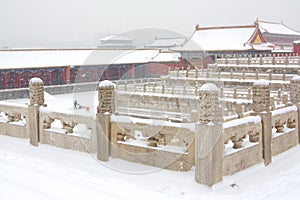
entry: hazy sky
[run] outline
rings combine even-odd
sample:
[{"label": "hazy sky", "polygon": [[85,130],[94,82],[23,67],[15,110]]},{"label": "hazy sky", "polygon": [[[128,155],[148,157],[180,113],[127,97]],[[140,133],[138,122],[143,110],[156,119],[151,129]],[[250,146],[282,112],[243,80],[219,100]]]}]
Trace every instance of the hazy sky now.
[{"label": "hazy sky", "polygon": [[106,1],[102,0],[0,0],[0,47],[7,46],[25,45],[29,42],[36,44],[43,40],[66,43],[71,42],[80,42],[92,44],[100,37],[110,34],[124,32],[142,28],[159,28],[171,30],[190,36],[194,30],[195,24],[200,24],[200,26],[252,24],[257,19],[280,22],[282,21],[287,25],[299,31],[300,31],[300,1],[296,0],[253,0],[249,1],[235,0],[209,0],[207,1],[195,0],[110,0]]}]

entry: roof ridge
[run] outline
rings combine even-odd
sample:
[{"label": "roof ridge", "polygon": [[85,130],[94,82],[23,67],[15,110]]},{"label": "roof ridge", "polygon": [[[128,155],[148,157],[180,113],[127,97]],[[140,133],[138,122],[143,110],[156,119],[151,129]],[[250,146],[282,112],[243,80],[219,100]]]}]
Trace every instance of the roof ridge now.
[{"label": "roof ridge", "polygon": [[165,39],[184,39],[188,37],[182,36],[177,36],[175,37],[155,37],[156,40]]},{"label": "roof ridge", "polygon": [[227,29],[242,28],[254,28],[257,26],[254,24],[250,25],[244,25],[228,26],[221,26],[205,27],[201,27],[198,25],[196,25],[196,31],[201,30],[207,30],[222,29]]},{"label": "roof ridge", "polygon": [[259,22],[264,23],[275,24],[284,25],[283,22],[275,22],[267,21],[259,20],[256,22],[261,23]]},{"label": "roof ridge", "polygon": [[[280,22],[274,22],[262,21],[258,21],[259,24],[259,22],[273,24],[281,25],[297,33],[300,33],[299,31],[295,30],[295,29],[290,27],[282,22],[278,23]],[[268,30],[262,27],[259,28],[262,28],[267,31]]]}]

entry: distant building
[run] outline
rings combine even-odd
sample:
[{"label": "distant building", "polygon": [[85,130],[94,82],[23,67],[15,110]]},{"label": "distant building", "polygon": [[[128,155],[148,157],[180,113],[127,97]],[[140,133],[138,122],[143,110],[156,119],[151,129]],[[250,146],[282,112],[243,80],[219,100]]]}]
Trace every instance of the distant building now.
[{"label": "distant building", "polygon": [[261,21],[258,20],[254,23],[257,24],[265,40],[275,45],[275,50],[274,48],[273,52],[280,52],[289,53],[293,52],[293,45],[294,41],[299,40],[300,40],[300,32],[296,31],[282,23],[271,22]]},{"label": "distant building", "polygon": [[96,46],[99,48],[106,49],[135,49],[136,47],[136,42],[131,39],[123,35],[110,35],[101,39],[100,40],[100,44]]},{"label": "distant building", "polygon": [[269,54],[273,50],[275,46],[271,43],[267,42],[264,38],[258,26],[254,24],[255,25],[237,26],[206,27],[200,27],[197,25],[195,30],[191,38],[184,44],[180,46],[170,49],[181,53],[182,57],[194,65],[199,67],[204,66],[213,61],[216,57],[220,57],[226,55],[232,56],[237,55]]},{"label": "distant building", "polygon": [[202,27],[197,25],[193,34],[189,40],[182,45],[170,49],[181,53],[183,58],[197,66],[205,66],[207,62],[211,62],[217,57],[225,56],[242,55],[248,56],[258,54],[287,53],[293,53],[293,42],[300,39],[300,33],[288,27],[282,23],[269,22],[256,20],[252,25],[232,26]]},{"label": "distant building", "polygon": [[144,49],[145,50],[107,49],[25,49],[21,50],[0,50],[0,89],[8,89],[28,87],[29,80],[34,77],[38,77],[42,79],[45,85],[62,85],[72,83],[78,83],[97,82],[103,80],[138,79],[143,78],[157,77],[161,74],[167,74],[169,68],[174,69],[180,67],[180,54],[167,51]]},{"label": "distant building", "polygon": [[183,37],[155,37],[154,41],[147,45],[145,45],[145,48],[155,48],[166,49],[179,46],[184,44],[187,40],[189,38],[181,36]]}]

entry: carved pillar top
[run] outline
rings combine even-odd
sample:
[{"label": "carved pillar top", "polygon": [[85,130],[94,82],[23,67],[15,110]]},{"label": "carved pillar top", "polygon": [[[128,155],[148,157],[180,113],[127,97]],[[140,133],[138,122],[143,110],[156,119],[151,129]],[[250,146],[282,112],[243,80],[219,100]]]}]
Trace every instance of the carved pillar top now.
[{"label": "carved pillar top", "polygon": [[290,82],[290,98],[292,103],[296,104],[300,103],[300,76],[296,76],[292,78]]},{"label": "carved pillar top", "polygon": [[40,106],[44,104],[44,85],[43,81],[39,78],[32,78],[29,83],[29,91],[30,101],[30,105],[38,105]]},{"label": "carved pillar top", "polygon": [[259,80],[255,82],[253,86],[253,111],[256,113],[265,112],[269,112],[270,110],[270,86],[269,81],[265,80]]},{"label": "carved pillar top", "polygon": [[218,123],[222,122],[222,118],[220,105],[219,98],[219,90],[216,85],[211,83],[207,83],[202,86],[199,90],[199,100],[198,104],[199,116],[199,122],[202,123],[207,124],[211,122],[214,123]]},{"label": "carved pillar top", "polygon": [[100,83],[98,87],[98,99],[99,103],[98,110],[99,113],[113,113],[115,110],[115,84],[110,81],[106,80],[101,82]]}]

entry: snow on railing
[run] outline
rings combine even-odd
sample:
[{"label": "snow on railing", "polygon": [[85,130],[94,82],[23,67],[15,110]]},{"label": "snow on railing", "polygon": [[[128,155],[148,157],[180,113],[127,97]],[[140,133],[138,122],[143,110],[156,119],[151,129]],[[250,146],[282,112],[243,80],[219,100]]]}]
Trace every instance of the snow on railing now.
[{"label": "snow on railing", "polygon": [[[262,130],[261,118],[258,116],[248,116],[250,117],[246,117],[238,119],[233,120],[223,123],[224,136],[225,150],[225,154],[229,152],[232,152],[232,150],[229,150],[230,148],[239,149],[246,146],[243,145],[244,142],[256,143],[260,141]],[[231,141],[231,143],[228,142]]]},{"label": "snow on railing", "polygon": [[237,56],[233,58],[221,58],[217,59],[217,63],[219,64],[223,64],[234,65],[232,64],[239,65],[243,64],[246,65],[258,65],[256,64],[263,65],[267,64],[272,65],[300,65],[300,60],[299,56],[289,56],[279,57],[271,56],[273,57],[267,56],[257,56],[257,55],[254,57],[237,57]]},{"label": "snow on railing", "polygon": [[28,116],[28,112],[27,105],[23,105],[6,102],[0,102],[0,110],[1,114],[0,115],[0,119],[5,120],[7,120],[7,122],[22,122],[18,124],[25,126],[26,122],[25,118],[29,117]]},{"label": "snow on railing", "polygon": [[50,110],[46,108],[40,108],[40,139],[41,143],[49,144],[60,147],[65,148],[87,152],[95,152],[96,146],[96,120],[92,117],[78,115],[66,113],[61,113]]},{"label": "snow on railing", "polygon": [[[294,129],[297,127],[298,117],[298,111],[297,106],[293,105],[295,106],[291,106],[279,109],[272,111],[272,126],[276,133],[284,133],[286,129]],[[274,134],[273,135],[274,137]]]}]

